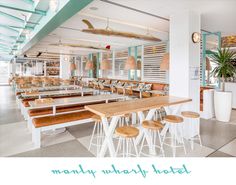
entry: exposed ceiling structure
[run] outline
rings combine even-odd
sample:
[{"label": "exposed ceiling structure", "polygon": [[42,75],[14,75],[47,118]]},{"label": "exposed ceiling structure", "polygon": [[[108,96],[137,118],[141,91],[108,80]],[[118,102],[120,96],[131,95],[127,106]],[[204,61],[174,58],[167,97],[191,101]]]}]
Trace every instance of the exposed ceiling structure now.
[{"label": "exposed ceiling structure", "polygon": [[1,0],[0,5],[0,57],[6,58],[11,57],[19,49],[19,45],[26,41],[30,35],[31,32],[38,26],[40,21],[42,17],[46,16],[48,8],[48,0],[39,1],[27,0]]},{"label": "exposed ceiling structure", "polygon": [[[24,54],[36,57],[40,51],[42,57],[58,57],[60,53],[75,55],[86,55],[92,52],[104,51],[107,46],[117,50],[131,46],[150,43],[151,41],[140,39],[116,36],[112,35],[109,36],[105,35],[82,32],[83,29],[87,29],[88,27],[82,20],[87,20],[97,29],[104,29],[108,28],[113,31],[133,33],[146,36],[156,37],[163,41],[168,40],[169,24],[169,20],[172,14],[182,11],[191,10],[199,12],[201,15],[201,24],[202,30],[213,32],[221,31],[222,36],[232,35],[236,35],[236,27],[232,24],[236,15],[234,8],[236,5],[236,0],[166,0],[150,0],[146,1],[142,0],[94,0],[94,1],[65,22],[41,40]],[[48,9],[48,0],[40,0],[36,8],[45,11]],[[31,0],[17,0],[18,5],[19,7],[32,8],[30,4]],[[11,36],[15,36],[18,34],[8,29],[5,33],[1,31],[3,35],[7,32],[10,37],[5,43],[5,45],[10,45],[12,40]],[[27,21],[37,22],[39,18],[39,14],[32,14],[32,18]],[[6,21],[6,16],[0,15],[0,17],[4,17],[4,25],[10,24],[9,17]],[[0,7],[0,10],[8,13],[11,11]],[[209,42],[214,45],[216,42],[213,37]],[[33,25],[27,22],[26,26],[31,26]],[[0,26],[1,30],[7,29]],[[10,2],[10,0],[2,0],[6,2]],[[5,50],[5,46],[3,46],[1,50]],[[17,27],[23,24],[18,23]],[[31,13],[26,13],[27,15]]]}]

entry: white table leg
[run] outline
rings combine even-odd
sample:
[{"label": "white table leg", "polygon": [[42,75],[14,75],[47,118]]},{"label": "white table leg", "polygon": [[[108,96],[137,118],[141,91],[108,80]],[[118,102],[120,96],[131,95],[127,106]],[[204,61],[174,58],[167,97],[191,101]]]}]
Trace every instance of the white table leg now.
[{"label": "white table leg", "polygon": [[111,158],[112,157],[116,156],[115,155],[115,150],[112,138],[113,138],[114,131],[120,116],[114,116],[111,121],[109,125],[109,123],[107,119],[108,118],[103,117],[102,120],[102,122],[104,130],[105,135],[105,139],[102,145],[101,149],[99,153],[99,157],[104,157],[107,150],[108,148],[109,150]]}]

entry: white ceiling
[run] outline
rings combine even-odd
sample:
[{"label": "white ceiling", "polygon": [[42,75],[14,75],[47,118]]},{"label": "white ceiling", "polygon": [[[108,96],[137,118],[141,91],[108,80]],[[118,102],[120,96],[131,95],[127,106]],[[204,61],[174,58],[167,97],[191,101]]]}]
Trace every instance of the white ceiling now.
[{"label": "white ceiling", "polygon": [[[232,35],[236,34],[236,25],[234,24],[236,15],[235,6],[236,8],[236,0],[155,0],[109,0],[117,5],[99,0],[95,0],[81,11],[55,30],[42,40],[33,48],[28,53],[36,53],[40,51],[71,53],[83,55],[96,50],[78,48],[49,46],[50,44],[59,42],[60,39],[62,43],[80,44],[103,47],[110,44],[112,49],[128,48],[128,46],[144,44],[148,42],[140,40],[117,37],[95,35],[81,32],[86,26],[82,21],[82,19],[87,19],[93,24],[95,28],[105,28],[107,25],[107,18],[109,18],[109,28],[116,30],[125,31],[143,34],[147,34],[148,33],[161,39],[162,40],[168,40],[169,21],[157,17],[159,16],[169,20],[170,15],[180,11],[191,10],[199,12],[201,15],[201,25],[202,29],[212,32],[221,31],[223,36],[226,35]],[[96,7],[98,10],[91,10],[91,7]],[[139,11],[131,10],[131,9],[135,9]],[[148,14],[142,13],[147,12]]]}]

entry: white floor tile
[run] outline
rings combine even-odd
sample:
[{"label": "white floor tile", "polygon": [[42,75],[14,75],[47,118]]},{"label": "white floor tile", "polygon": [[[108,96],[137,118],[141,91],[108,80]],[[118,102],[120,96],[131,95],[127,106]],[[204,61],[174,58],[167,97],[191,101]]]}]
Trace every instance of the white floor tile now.
[{"label": "white floor tile", "polygon": [[26,123],[24,122],[17,122],[19,123],[14,123],[0,126],[0,156],[8,156],[27,151],[32,150],[33,146],[33,144],[31,141],[31,134],[26,127]]},{"label": "white floor tile", "polygon": [[[195,149],[191,150],[190,143],[189,144],[186,140],[185,144],[187,153],[185,156],[184,150],[181,148],[177,148],[176,153],[176,157],[205,157],[212,153],[214,150],[208,147],[202,146],[202,148],[199,144],[195,143],[194,144],[194,148]],[[78,141],[88,149],[90,140],[91,137],[89,136],[85,136],[87,137],[79,138]],[[172,157],[172,149],[168,146],[165,145],[164,147],[165,157]],[[96,147],[92,146],[90,152],[94,155],[96,155],[97,151],[96,152]],[[146,146],[143,151],[145,154],[148,153],[148,149]],[[114,144],[116,148],[117,145],[117,141],[118,140],[114,139]],[[142,157],[146,157],[143,155],[139,156]],[[159,154],[159,152],[157,149],[157,154]]]},{"label": "white floor tile", "polygon": [[234,140],[220,149],[219,151],[220,151],[233,156],[236,156],[236,139]]},{"label": "white floor tile", "polygon": [[53,135],[49,135],[41,134],[41,143],[42,147],[44,147],[60,143],[73,140],[76,138],[74,137],[67,131],[64,132],[59,134]]}]

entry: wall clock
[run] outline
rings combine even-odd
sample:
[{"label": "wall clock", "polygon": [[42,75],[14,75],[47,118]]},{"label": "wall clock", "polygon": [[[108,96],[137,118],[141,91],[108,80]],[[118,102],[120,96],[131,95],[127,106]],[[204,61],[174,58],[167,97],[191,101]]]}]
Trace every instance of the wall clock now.
[{"label": "wall clock", "polygon": [[201,34],[197,32],[194,32],[192,35],[192,39],[193,43],[199,43],[201,39]]}]

